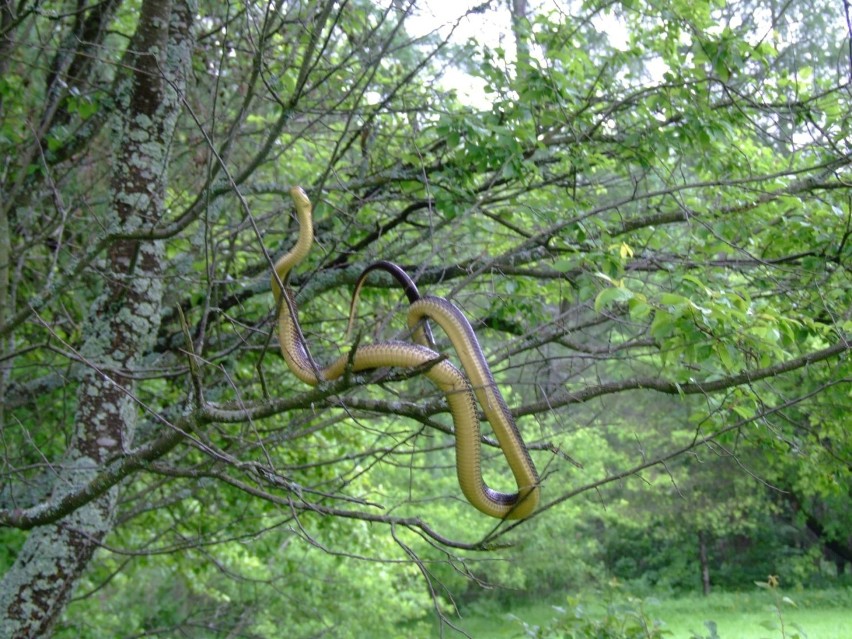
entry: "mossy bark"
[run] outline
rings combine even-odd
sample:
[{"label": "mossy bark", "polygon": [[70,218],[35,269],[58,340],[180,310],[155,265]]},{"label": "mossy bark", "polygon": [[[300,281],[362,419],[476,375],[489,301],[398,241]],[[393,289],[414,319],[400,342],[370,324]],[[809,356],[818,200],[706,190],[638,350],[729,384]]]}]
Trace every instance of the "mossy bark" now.
[{"label": "mossy bark", "polygon": [[[194,11],[185,1],[147,0],[143,3],[137,30],[130,47],[132,62],[117,126],[115,162],[111,185],[111,230],[119,237],[131,236],[139,239],[118,239],[107,249],[105,289],[94,305],[80,352],[85,362],[78,369],[76,428],[62,463],[56,466],[50,501],[58,503],[77,486],[91,480],[106,461],[125,452],[131,444],[140,406],[135,398],[134,373],[140,365],[139,355],[149,350],[159,327],[163,294],[162,273],[164,254],[161,241],[144,239],[146,229],[154,230],[163,217],[171,142],[181,105],[181,96],[189,66],[191,47],[190,27]],[[0,637],[48,637],[92,556],[112,528],[118,489],[114,489],[75,509],[56,523],[32,530],[14,564],[0,583]]]}]

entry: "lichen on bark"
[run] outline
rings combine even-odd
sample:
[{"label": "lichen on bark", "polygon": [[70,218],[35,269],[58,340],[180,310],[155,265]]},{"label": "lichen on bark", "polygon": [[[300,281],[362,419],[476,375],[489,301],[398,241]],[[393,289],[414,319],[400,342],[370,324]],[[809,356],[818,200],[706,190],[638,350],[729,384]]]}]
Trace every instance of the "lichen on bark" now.
[{"label": "lichen on bark", "polygon": [[[53,486],[46,503],[61,508],[64,499],[74,488],[94,480],[106,460],[121,454],[131,445],[139,408],[135,398],[134,370],[139,367],[139,353],[147,352],[156,337],[161,313],[163,290],[161,275],[165,256],[161,240],[120,239],[109,245],[104,264],[108,275],[103,291],[95,305],[79,351],[85,360],[78,370],[76,429],[62,460],[54,465]],[[163,219],[170,143],[181,107],[181,92],[188,71],[191,46],[191,26],[194,9],[186,2],[145,0],[130,50],[135,52],[128,83],[127,109],[118,111],[115,161],[110,197],[113,218],[105,227],[127,234],[155,227]],[[6,572],[0,585],[0,637],[48,637],[92,556],[112,528],[118,491],[115,487],[83,505],[74,504],[59,522],[32,529],[13,566]]]}]

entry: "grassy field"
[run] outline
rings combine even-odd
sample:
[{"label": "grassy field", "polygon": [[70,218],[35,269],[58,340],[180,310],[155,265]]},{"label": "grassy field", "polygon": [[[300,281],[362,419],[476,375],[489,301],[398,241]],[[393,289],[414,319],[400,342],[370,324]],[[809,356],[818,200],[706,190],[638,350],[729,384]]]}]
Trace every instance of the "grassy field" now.
[{"label": "grassy field", "polygon": [[[797,635],[802,639],[852,639],[852,589],[823,591],[777,592],[759,590],[743,593],[717,593],[707,597],[698,596],[657,598],[652,597],[633,601],[632,607],[642,606],[646,615],[652,619],[661,621],[670,639],[708,638],[711,634],[704,621],[715,621],[718,639],[791,639]],[[474,639],[509,639],[558,636],[531,632],[532,627],[546,628],[559,614],[553,606],[560,606],[570,615],[574,607],[566,602],[525,604],[511,610],[474,608],[453,621]],[[596,604],[589,595],[581,598],[587,617],[593,618],[605,615],[606,604]],[[613,599],[613,603],[627,602],[627,595],[619,592]],[[445,627],[443,637],[463,636]],[[784,596],[794,603],[781,601]],[[781,608],[780,619],[777,610],[778,604]]]}]

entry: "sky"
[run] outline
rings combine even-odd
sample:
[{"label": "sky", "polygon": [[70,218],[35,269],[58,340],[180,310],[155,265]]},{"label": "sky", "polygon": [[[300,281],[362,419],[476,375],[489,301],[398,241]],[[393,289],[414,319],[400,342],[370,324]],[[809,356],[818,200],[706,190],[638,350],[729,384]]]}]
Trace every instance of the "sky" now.
[{"label": "sky", "polygon": [[[449,32],[453,24],[469,10],[481,4],[481,0],[419,0],[414,11],[414,15],[406,21],[407,28],[412,35],[422,35],[438,28],[443,33]],[[511,39],[511,33],[508,9],[504,3],[492,2],[497,8],[462,18],[453,36],[454,42],[464,42],[472,37],[491,46],[496,46],[507,39]]]},{"label": "sky", "polygon": [[[468,11],[482,4],[484,0],[418,0],[413,15],[406,19],[406,29],[412,36],[419,37],[437,30],[442,35],[447,35],[457,23],[451,37],[452,42],[462,44],[472,39],[491,48],[501,47],[506,51],[507,59],[512,60],[515,46],[511,28],[509,0],[492,0],[491,7],[485,11],[464,16]],[[490,104],[483,92],[483,82],[468,75],[461,69],[451,68],[446,70],[439,82],[441,86],[455,90],[460,100],[474,107],[489,108]],[[628,39],[626,29],[613,19],[608,19],[605,13],[599,15],[596,26],[606,32],[611,44],[617,47]],[[566,4],[563,0],[529,0],[529,10],[533,12],[546,9],[548,4],[564,12]]]},{"label": "sky", "polygon": [[[463,17],[466,12],[480,4],[482,0],[419,0],[413,15],[406,20],[406,29],[411,35],[418,37],[436,31],[445,36],[452,31],[451,41],[457,44],[461,44],[473,39],[492,48],[502,46],[508,51],[514,50],[514,42],[511,32],[509,12],[504,0],[500,3],[494,2],[497,8]],[[467,74],[463,70],[456,68],[447,68],[438,82],[444,88],[454,90],[461,101],[472,106],[485,109],[490,108],[490,103],[484,94],[483,88],[484,82]]]}]

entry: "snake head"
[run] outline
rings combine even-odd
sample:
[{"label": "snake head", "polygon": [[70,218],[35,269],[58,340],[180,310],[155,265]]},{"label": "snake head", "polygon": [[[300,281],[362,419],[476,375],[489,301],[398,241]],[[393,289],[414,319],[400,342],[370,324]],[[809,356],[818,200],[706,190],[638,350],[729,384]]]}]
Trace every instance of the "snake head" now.
[{"label": "snake head", "polygon": [[312,206],[310,200],[304,190],[299,186],[292,186],[289,191],[291,197],[297,209],[304,208],[309,208]]}]

